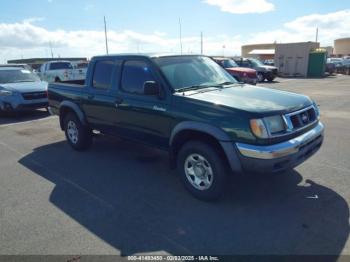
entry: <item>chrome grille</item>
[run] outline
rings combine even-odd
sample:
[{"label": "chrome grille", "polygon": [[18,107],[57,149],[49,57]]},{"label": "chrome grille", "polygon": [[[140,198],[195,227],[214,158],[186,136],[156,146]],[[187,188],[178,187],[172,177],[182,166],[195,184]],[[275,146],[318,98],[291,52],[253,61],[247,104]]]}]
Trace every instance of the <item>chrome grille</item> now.
[{"label": "chrome grille", "polygon": [[283,118],[287,127],[287,131],[295,131],[306,127],[316,122],[317,120],[317,114],[315,108],[311,106],[304,109],[284,115]]}]

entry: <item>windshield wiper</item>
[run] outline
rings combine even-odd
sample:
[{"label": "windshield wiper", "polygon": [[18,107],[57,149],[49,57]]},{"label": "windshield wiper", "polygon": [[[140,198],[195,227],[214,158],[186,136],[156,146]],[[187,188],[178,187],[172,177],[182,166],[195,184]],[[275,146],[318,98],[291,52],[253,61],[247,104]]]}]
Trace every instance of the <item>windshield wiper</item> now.
[{"label": "windshield wiper", "polygon": [[196,90],[207,88],[212,88],[210,87],[217,88],[222,88],[222,86],[220,85],[215,84],[211,85],[196,85],[185,87],[181,87],[183,88],[176,89],[176,92],[182,92]]},{"label": "windshield wiper", "polygon": [[228,82],[224,82],[217,85],[223,86],[226,85],[233,85],[238,83],[234,82],[226,81]]},{"label": "windshield wiper", "polygon": [[17,80],[12,83],[28,82],[36,82],[33,80]]}]

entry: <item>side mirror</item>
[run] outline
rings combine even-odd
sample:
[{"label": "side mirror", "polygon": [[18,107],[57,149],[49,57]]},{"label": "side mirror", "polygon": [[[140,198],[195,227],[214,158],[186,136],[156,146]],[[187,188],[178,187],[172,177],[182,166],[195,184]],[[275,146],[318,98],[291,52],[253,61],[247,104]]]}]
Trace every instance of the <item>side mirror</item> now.
[{"label": "side mirror", "polygon": [[144,95],[155,96],[159,96],[160,92],[160,87],[158,83],[154,81],[148,81],[144,82],[143,88],[144,90]]}]

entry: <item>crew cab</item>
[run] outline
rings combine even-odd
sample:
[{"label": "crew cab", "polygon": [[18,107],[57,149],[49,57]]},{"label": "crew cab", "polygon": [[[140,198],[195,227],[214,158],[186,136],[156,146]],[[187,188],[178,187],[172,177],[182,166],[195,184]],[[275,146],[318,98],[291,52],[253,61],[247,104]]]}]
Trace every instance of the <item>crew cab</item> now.
[{"label": "crew cab", "polygon": [[85,79],[87,70],[86,67],[82,68],[76,68],[76,65],[78,65],[78,63],[74,63],[69,61],[52,61],[45,63],[41,66],[39,71],[39,75],[42,80],[50,83],[51,82],[73,82],[75,81],[80,82],[80,81]]},{"label": "crew cab", "polygon": [[235,57],[234,60],[239,66],[251,68],[256,70],[257,74],[258,82],[262,82],[266,80],[270,82],[271,82],[276,78],[278,74],[278,70],[277,67],[263,64],[260,60],[253,58],[239,58]]},{"label": "crew cab", "polygon": [[307,96],[239,83],[227,72],[209,57],[198,55],[163,55],[124,54],[94,57],[89,64],[86,80],[81,84],[50,83],[48,89],[50,112],[59,116],[60,127],[65,133],[68,142],[74,150],[86,150],[93,143],[93,131],[98,130],[101,134],[113,135],[162,149],[168,152],[171,166],[177,168],[180,178],[189,192],[199,199],[208,200],[217,199],[224,190],[227,177],[232,174],[243,174],[251,171],[264,173],[281,172],[295,167],[317,152],[323,142],[324,126],[319,120],[320,115],[316,103]]},{"label": "crew cab", "polygon": [[237,80],[237,81],[242,82],[249,84],[256,85],[257,81],[257,71],[253,69],[249,68],[243,67],[238,66],[236,62],[230,58],[220,57],[212,57],[214,61],[218,63],[221,66]]}]

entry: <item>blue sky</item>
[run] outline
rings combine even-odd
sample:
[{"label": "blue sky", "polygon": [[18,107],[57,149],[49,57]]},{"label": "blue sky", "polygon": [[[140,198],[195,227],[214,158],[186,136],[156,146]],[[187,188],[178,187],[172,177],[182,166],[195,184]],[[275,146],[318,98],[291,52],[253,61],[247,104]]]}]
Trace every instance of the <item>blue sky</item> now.
[{"label": "blue sky", "polygon": [[[177,51],[176,42],[178,35],[178,20],[180,16],[182,22],[185,51],[192,52],[198,52],[196,45],[200,31],[203,31],[207,45],[207,52],[219,52],[220,47],[225,44],[229,53],[239,53],[239,45],[257,41],[276,41],[293,40],[293,34],[300,35],[295,40],[313,40],[313,27],[320,26],[320,38],[326,45],[331,44],[332,37],[345,36],[346,30],[341,30],[331,34],[330,22],[333,26],[342,23],[350,8],[350,2],[342,0],[325,1],[305,0],[204,0],[129,0],[125,1],[115,0],[84,1],[80,0],[35,0],[31,1],[23,0],[10,1],[2,0],[0,12],[0,47],[5,48],[0,54],[4,57],[18,56],[17,48],[21,52],[21,56],[40,55],[46,55],[42,48],[47,48],[47,41],[51,42],[54,48],[63,55],[83,55],[80,49],[66,39],[58,39],[62,37],[78,38],[78,32],[85,32],[81,37],[85,37],[87,42],[89,33],[99,37],[103,29],[103,15],[107,18],[108,28],[111,32],[111,47],[114,52],[133,51],[137,49],[143,51]],[[19,35],[13,37],[13,46],[9,45],[11,34],[6,36],[6,29],[10,26],[15,28]],[[95,46],[99,39],[94,39],[91,43],[91,49],[87,56],[102,52],[102,48]],[[41,32],[51,39],[36,39]],[[296,28],[286,27],[287,23],[292,23]],[[34,37],[33,43],[29,42],[28,37]],[[161,47],[156,43],[164,40]],[[123,41],[130,42],[126,47]],[[23,34],[23,43],[19,43]],[[320,15],[315,19],[314,14]],[[322,40],[323,29],[325,33]]]}]

